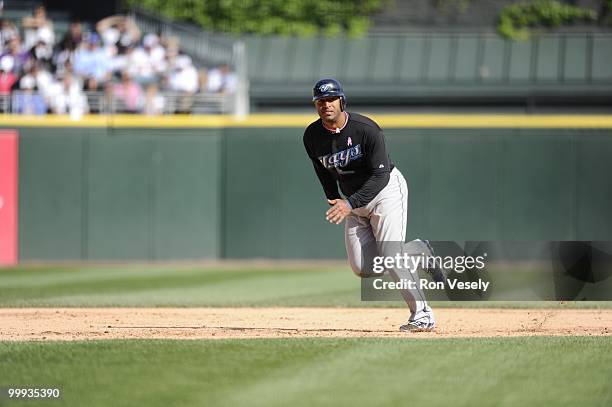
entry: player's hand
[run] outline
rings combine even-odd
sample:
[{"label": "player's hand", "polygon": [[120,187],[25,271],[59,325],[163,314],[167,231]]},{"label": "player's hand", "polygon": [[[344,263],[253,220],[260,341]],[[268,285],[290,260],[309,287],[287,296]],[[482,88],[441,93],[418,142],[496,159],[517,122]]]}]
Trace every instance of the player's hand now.
[{"label": "player's hand", "polygon": [[326,219],[331,223],[340,224],[344,219],[344,218],[350,214],[352,209],[346,200],[339,199],[329,200],[328,198],[328,203],[333,206],[326,212]]}]

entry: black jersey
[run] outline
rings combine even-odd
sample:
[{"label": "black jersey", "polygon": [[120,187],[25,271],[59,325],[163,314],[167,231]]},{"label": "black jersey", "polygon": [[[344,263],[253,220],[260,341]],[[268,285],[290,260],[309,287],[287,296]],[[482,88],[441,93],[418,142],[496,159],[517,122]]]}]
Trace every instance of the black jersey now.
[{"label": "black jersey", "polygon": [[321,119],[312,123],[306,128],[303,139],[306,151],[311,160],[328,199],[341,199],[338,186],[353,208],[365,206],[387,185],[393,165],[387,153],[384,136],[380,127],[373,121],[365,116],[354,113],[349,113],[347,122],[341,130],[333,132],[324,127]]}]

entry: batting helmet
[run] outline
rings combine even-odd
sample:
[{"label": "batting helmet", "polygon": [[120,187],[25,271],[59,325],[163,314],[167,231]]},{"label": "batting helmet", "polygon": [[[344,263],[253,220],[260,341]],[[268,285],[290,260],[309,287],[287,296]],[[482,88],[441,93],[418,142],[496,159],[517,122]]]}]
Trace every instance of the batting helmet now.
[{"label": "batting helmet", "polygon": [[339,81],[331,78],[326,78],[320,80],[316,82],[313,88],[313,101],[324,98],[333,97],[340,97],[341,101],[341,107],[343,111],[346,104],[346,98],[341,85]]}]

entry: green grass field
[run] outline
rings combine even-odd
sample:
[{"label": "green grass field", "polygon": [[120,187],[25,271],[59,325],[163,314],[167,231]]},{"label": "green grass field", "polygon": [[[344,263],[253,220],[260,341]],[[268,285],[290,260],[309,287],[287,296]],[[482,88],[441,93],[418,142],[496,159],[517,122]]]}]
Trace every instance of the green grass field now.
[{"label": "green grass field", "polygon": [[[360,297],[360,281],[347,266],[250,266],[246,263],[242,265],[214,266],[123,266],[119,265],[91,266],[53,266],[0,269],[0,307],[94,307],[119,306],[142,307],[181,307],[210,306],[215,307],[272,306],[369,307],[405,307],[404,302],[361,302]],[[473,307],[548,308],[569,307],[592,308],[612,308],[612,302],[580,302],[560,304],[556,302],[528,302],[510,301],[506,302],[432,302],[436,307]]]},{"label": "green grass field", "polygon": [[226,267],[188,267],[136,266],[124,267],[111,265],[88,267],[49,267],[7,270],[0,272],[0,307],[49,306],[264,306],[360,306],[359,293],[359,280],[346,268],[318,268]]},{"label": "green grass field", "polygon": [[[37,385],[59,387],[63,392],[62,405],[81,406],[168,406],[172,405],[291,406],[336,405],[380,406],[384,405],[523,406],[527,405],[608,406],[612,403],[610,380],[612,373],[612,340],[608,338],[540,338],[448,340],[333,339],[165,341],[116,341],[29,343],[0,343],[1,383],[5,385]],[[14,402],[15,406],[42,404]],[[57,405],[54,401],[43,405]]]},{"label": "green grass field", "polygon": [[[54,386],[63,389],[62,401],[26,402],[0,398],[0,405],[139,406],[197,405],[274,406],[348,405],[353,406],[392,405],[515,406],[519,405],[612,406],[612,337],[542,337],[414,340],[408,337],[397,339],[303,339],[163,340],[128,340],[73,342],[0,342],[0,387]],[[345,306],[405,306],[400,303],[362,303],[359,299],[359,280],[344,266],[315,267],[211,266],[106,266],[32,267],[0,270],[0,307],[175,306]],[[437,306],[572,307],[609,308],[611,303],[509,303],[442,303]]]}]

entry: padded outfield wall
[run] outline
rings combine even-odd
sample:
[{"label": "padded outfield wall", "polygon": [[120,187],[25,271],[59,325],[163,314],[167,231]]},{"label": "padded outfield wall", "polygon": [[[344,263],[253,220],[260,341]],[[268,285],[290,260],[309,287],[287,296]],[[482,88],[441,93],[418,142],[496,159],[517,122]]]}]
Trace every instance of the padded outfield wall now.
[{"label": "padded outfield wall", "polygon": [[[218,258],[344,258],[342,227],[325,223],[323,214],[327,207],[322,190],[305,155],[301,139],[304,126],[315,118],[308,115],[267,116],[259,115],[238,123],[227,117],[143,117],[87,118],[77,123],[61,117],[35,121],[5,115],[0,123],[3,129],[15,129],[19,135],[18,202],[18,247],[20,260],[152,260]],[[444,240],[612,240],[612,116],[374,116],[385,130],[391,157],[407,178],[409,190],[408,236]]]}]

